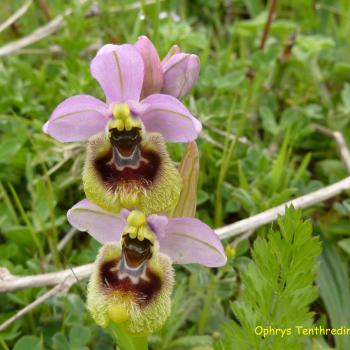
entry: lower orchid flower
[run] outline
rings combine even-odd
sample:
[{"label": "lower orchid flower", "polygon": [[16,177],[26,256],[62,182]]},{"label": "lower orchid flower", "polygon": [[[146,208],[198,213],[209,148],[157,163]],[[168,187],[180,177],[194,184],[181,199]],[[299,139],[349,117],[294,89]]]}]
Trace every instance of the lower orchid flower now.
[{"label": "lower orchid flower", "polygon": [[83,200],[71,208],[67,214],[69,222],[79,230],[88,232],[103,245],[98,255],[88,289],[88,308],[96,322],[103,327],[121,324],[132,335],[148,335],[160,329],[170,314],[170,299],[174,281],[172,263],[197,263],[211,267],[223,266],[226,262],[226,255],[218,237],[211,228],[196,218],[169,218],[159,215],[152,215],[148,216],[137,210],[129,211],[124,209],[117,216],[94,205],[87,200]]}]

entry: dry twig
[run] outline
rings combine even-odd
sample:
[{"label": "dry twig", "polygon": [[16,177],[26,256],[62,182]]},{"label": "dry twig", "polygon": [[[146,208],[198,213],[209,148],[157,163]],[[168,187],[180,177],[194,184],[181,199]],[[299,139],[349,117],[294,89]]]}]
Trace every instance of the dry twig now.
[{"label": "dry twig", "polygon": [[344,191],[350,189],[350,176],[340,181],[308,194],[289,201],[248,218],[239,221],[230,225],[225,226],[216,230],[216,232],[222,240],[223,239],[230,238],[238,235],[250,230],[254,230],[277,219],[278,215],[283,215],[285,212],[285,208],[292,205],[296,208],[306,208],[322,202],[334,197],[340,194]]},{"label": "dry twig", "polygon": [[89,276],[92,270],[93,264],[87,264],[57,272],[48,273],[44,274],[23,276],[15,276],[10,273],[6,268],[0,268],[0,293],[9,292],[21,289],[56,285],[61,283],[69,277],[73,277],[77,281],[85,278]]},{"label": "dry twig", "polygon": [[33,302],[27,305],[13,316],[1,324],[0,325],[0,332],[5,329],[17,320],[27,314],[39,305],[45,302],[49,299],[58,295],[67,293],[70,288],[78,281],[75,275],[69,275],[53,288],[39,297]]},{"label": "dry twig", "polygon": [[[206,122],[203,122],[202,120],[202,124],[206,126],[208,129],[212,131],[218,135],[222,136],[226,138],[227,137],[232,141],[233,141],[237,138],[236,137],[234,134],[230,134],[220,129],[210,125]],[[253,144],[250,141],[250,140],[243,136],[242,136],[238,138],[238,142],[242,144],[249,145]]]},{"label": "dry twig", "polygon": [[[0,57],[13,54],[20,52],[24,48],[37,42],[53,34],[63,27],[64,21],[65,23],[65,18],[73,13],[73,9],[69,8],[63,14],[56,17],[50,21],[45,25],[37,29],[29,35],[0,47]],[[131,4],[122,6],[118,6],[111,8],[109,12],[118,12],[137,9],[141,8],[142,4],[141,2],[136,2]],[[86,14],[86,17],[90,17],[99,15],[100,13],[98,9],[96,9]],[[143,2],[144,6],[153,4],[157,2],[157,0],[148,0]],[[87,0],[80,0],[81,5],[85,4]]]},{"label": "dry twig", "polygon": [[334,131],[323,126],[318,124],[313,124],[313,129],[329,137],[334,139],[336,142],[342,159],[344,164],[346,167],[349,174],[350,174],[350,152],[348,148],[345,140],[342,134],[338,131]]},{"label": "dry twig", "polygon": [[23,5],[12,15],[0,25],[0,32],[4,31],[6,29],[12,25],[22,16],[26,13],[32,3],[32,0],[29,0]]}]

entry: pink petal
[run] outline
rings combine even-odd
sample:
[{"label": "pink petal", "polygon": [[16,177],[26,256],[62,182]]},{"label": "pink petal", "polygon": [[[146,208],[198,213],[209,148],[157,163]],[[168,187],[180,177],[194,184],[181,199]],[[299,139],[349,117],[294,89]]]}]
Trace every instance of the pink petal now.
[{"label": "pink petal", "polygon": [[86,95],[76,95],[65,100],[57,106],[47,123],[43,126],[43,131],[61,142],[79,141],[86,140],[103,130],[108,120],[108,108],[103,102],[93,97]]},{"label": "pink petal", "polygon": [[161,63],[163,67],[172,56],[181,52],[181,51],[178,45],[173,45],[168,52],[161,62]]},{"label": "pink petal", "polygon": [[97,51],[96,56],[100,55],[101,54],[108,53],[118,48],[119,47],[121,46],[119,45],[111,44],[108,44],[104,45]]},{"label": "pink petal", "polygon": [[165,236],[166,232],[166,228],[168,224],[169,219],[165,216],[163,215],[159,215],[153,214],[148,216],[147,220],[149,225],[152,230],[156,235],[158,239],[159,240]]},{"label": "pink petal", "polygon": [[162,93],[169,94],[177,98],[181,99],[187,95],[190,91],[198,79],[199,71],[199,59],[197,55],[182,53],[173,55],[163,66],[164,78]]},{"label": "pink petal", "polygon": [[144,65],[143,60],[139,52],[134,46],[129,44],[120,45],[113,45],[109,44],[101,48],[91,63],[90,68],[91,72],[94,77],[100,84],[107,98],[107,103],[118,102],[124,102],[128,100],[139,100],[143,82],[144,72]]},{"label": "pink petal", "polygon": [[145,98],[141,103],[149,106],[144,113],[140,115],[145,127],[148,132],[158,132],[162,134],[167,142],[189,142],[195,140],[198,136],[202,127],[200,122],[195,118],[191,114],[185,106],[178,100],[172,96],[161,94],[155,94]]},{"label": "pink petal", "polygon": [[170,218],[166,230],[166,235],[160,239],[160,251],[165,254],[171,257],[175,263],[187,264],[188,263],[197,263],[211,267],[216,267],[225,265],[227,259],[222,245],[220,240],[214,231],[207,225],[195,218]]},{"label": "pink petal", "polygon": [[102,244],[110,242],[115,242],[119,241],[122,233],[126,224],[126,222],[123,216],[110,213],[93,204],[86,199],[84,199],[73,206],[67,213],[68,220],[72,226],[81,231],[86,231],[93,237]]},{"label": "pink petal", "polygon": [[159,56],[154,46],[150,40],[145,36],[140,36],[134,46],[135,46],[141,55],[143,59],[144,65],[144,78],[142,90],[142,98],[152,94],[160,92],[163,82],[163,73]]}]

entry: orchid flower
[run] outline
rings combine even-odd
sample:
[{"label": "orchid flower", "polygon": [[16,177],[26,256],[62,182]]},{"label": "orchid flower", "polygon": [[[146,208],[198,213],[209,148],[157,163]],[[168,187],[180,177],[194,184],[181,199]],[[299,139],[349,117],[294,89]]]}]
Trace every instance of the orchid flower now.
[{"label": "orchid flower", "polygon": [[144,62],[140,52],[131,44],[117,45],[109,44],[102,47],[97,53],[90,66],[91,73],[101,86],[106,96],[106,103],[88,95],[79,95],[70,97],[59,104],[44,127],[43,131],[61,142],[83,141],[105,130],[116,129],[120,131],[129,131],[135,128],[144,127],[147,132],[160,132],[167,142],[189,142],[196,139],[201,130],[201,123],[195,118],[191,114],[185,106],[173,96],[162,94],[153,94],[140,101],[141,90],[143,85],[145,69]]},{"label": "orchid flower", "polygon": [[160,92],[181,99],[188,94],[198,79],[199,71],[199,59],[197,55],[185,53],[181,52],[179,47],[175,45],[171,48],[163,60],[161,61],[155,48],[151,41],[145,36],[141,36],[135,44],[135,46],[141,54],[144,61],[145,68],[145,72],[142,91],[142,96],[145,97],[152,94]]},{"label": "orchid flower", "polygon": [[197,263],[211,267],[223,266],[227,262],[224,250],[218,237],[212,229],[198,219],[186,217],[180,218],[169,218],[159,215],[147,215],[137,210],[130,211],[124,210],[118,215],[105,211],[86,200],[82,200],[70,209],[67,214],[69,222],[79,230],[87,232],[103,245],[98,255],[88,289],[88,308],[97,323],[103,327],[107,327],[111,323],[123,323],[126,327],[127,331],[134,335],[146,335],[154,332],[161,328],[170,313],[170,297],[174,281],[172,263]]},{"label": "orchid flower", "polygon": [[173,96],[161,94],[153,94],[139,101],[144,78],[144,63],[141,55],[133,45],[126,44],[121,46],[108,44],[101,48],[91,63],[91,72],[100,84],[106,95],[106,103],[86,95],[73,96],[64,101],[57,107],[44,127],[44,131],[60,141],[79,141],[88,139],[87,154],[83,176],[84,191],[88,199],[109,211],[118,212],[124,207],[131,209],[138,207],[146,213],[159,212],[171,210],[178,200],[181,189],[181,179],[167,152],[164,142],[188,142],[195,139],[201,130],[201,123],[193,117],[184,105]]}]

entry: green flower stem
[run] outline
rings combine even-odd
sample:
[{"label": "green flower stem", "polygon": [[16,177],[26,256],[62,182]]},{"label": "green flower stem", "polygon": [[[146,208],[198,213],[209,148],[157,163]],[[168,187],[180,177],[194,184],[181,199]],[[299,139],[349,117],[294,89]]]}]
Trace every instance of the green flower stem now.
[{"label": "green flower stem", "polygon": [[253,94],[254,83],[250,81],[248,93],[247,97],[243,101],[242,112],[238,121],[238,124],[234,139],[230,142],[231,131],[232,127],[232,122],[234,114],[237,113],[236,109],[236,100],[234,99],[232,104],[228,118],[226,130],[227,134],[224,145],[224,150],[217,183],[215,195],[215,213],[214,217],[215,227],[219,227],[222,226],[223,220],[223,208],[222,197],[223,185],[230,166],[232,164],[232,160],[239,137],[243,134],[244,130],[251,99]]},{"label": "green flower stem", "polygon": [[114,324],[108,327],[108,329],[110,333],[115,340],[118,346],[118,349],[123,350],[148,350],[148,344],[147,337],[145,336],[133,336],[128,333],[125,328],[126,327],[121,324]]}]

